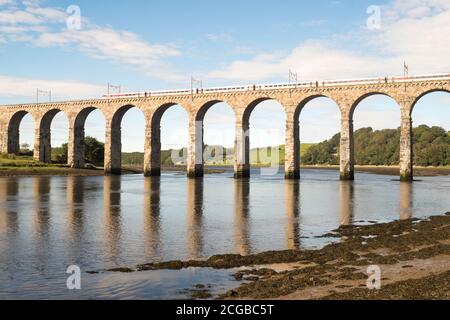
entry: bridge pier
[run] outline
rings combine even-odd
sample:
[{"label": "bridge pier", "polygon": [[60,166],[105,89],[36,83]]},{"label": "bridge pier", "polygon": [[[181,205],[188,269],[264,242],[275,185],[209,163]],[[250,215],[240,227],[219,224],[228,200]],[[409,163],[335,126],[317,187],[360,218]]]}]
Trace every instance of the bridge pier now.
[{"label": "bridge pier", "polygon": [[354,180],[354,148],[353,125],[353,119],[349,116],[343,116],[341,120],[341,127],[340,150],[340,179],[345,181],[346,180]]},{"label": "bridge pier", "polygon": [[411,115],[407,114],[402,116],[401,124],[400,141],[400,181],[413,181],[414,178],[413,173],[413,154],[412,131],[412,120]]},{"label": "bridge pier", "polygon": [[204,160],[203,156],[204,148],[204,144],[203,140],[204,134],[204,128],[202,120],[198,120],[196,116],[194,115],[190,117],[189,124],[189,140],[187,160],[187,174],[189,178],[196,178],[204,176]]},{"label": "bridge pier", "polygon": [[234,161],[234,177],[238,179],[250,177],[250,151],[249,128],[249,121],[244,119],[236,122],[235,134],[236,136],[235,140]]},{"label": "bridge pier", "polygon": [[300,147],[299,128],[298,117],[297,120],[292,112],[287,115],[285,138],[286,139],[285,146],[285,179],[300,179]]},{"label": "bridge pier", "polygon": [[121,152],[122,148],[121,141],[121,129],[120,125],[113,125],[111,120],[108,120],[106,125],[105,140],[104,170],[106,175],[117,175],[121,174]]},{"label": "bridge pier", "polygon": [[69,131],[68,155],[68,165],[72,168],[81,169],[79,168],[84,168],[85,164],[85,131],[84,126],[78,126],[75,124],[70,126]]},{"label": "bridge pier", "polygon": [[147,120],[148,122],[146,126],[145,136],[144,157],[144,176],[149,177],[157,177],[161,176],[161,130],[159,122],[154,124],[149,120]]},{"label": "bridge pier", "polygon": [[41,125],[36,127],[35,132],[34,158],[35,161],[39,161],[45,163],[51,163],[51,137],[50,128],[47,128],[41,124]]}]

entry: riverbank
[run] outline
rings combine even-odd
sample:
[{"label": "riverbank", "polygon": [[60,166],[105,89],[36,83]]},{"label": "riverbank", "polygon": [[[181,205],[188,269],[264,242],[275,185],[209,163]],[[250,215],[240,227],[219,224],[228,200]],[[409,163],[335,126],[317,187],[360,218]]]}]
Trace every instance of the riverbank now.
[{"label": "riverbank", "polygon": [[[400,168],[397,166],[355,166],[355,171],[358,172],[385,175],[399,176]],[[414,167],[414,174],[416,177],[439,176],[443,176],[450,175],[450,167]],[[319,165],[317,166],[302,166],[301,169],[324,170],[333,170],[338,171],[340,170],[339,166],[325,166]]]},{"label": "riverbank", "polygon": [[[102,168],[92,169],[74,169],[61,165],[32,165],[30,166],[0,166],[0,177],[11,176],[62,176],[101,176],[105,173]],[[395,176],[399,176],[399,167],[387,166],[355,166],[355,172]],[[418,167],[414,169],[414,177],[421,177],[444,176],[450,175],[450,167]],[[233,171],[233,167],[207,166],[205,169],[205,174],[221,174]],[[143,169],[139,166],[125,166],[122,170],[122,174],[143,174]],[[161,171],[172,172],[177,172],[184,175],[187,170],[185,166],[164,166]],[[328,170],[339,171],[339,166],[302,166],[301,169],[316,170]]]},{"label": "riverbank", "polygon": [[35,176],[100,176],[104,175],[103,169],[74,169],[67,167],[28,167],[8,168],[0,167],[0,177]]},{"label": "riverbank", "polygon": [[[224,293],[218,297],[224,299],[280,299],[287,300],[322,299],[450,299],[450,212],[445,215],[432,217],[426,220],[408,220],[363,226],[349,226],[340,228],[322,237],[335,238],[338,242],[327,246],[319,250],[307,250],[273,251],[249,256],[231,255],[217,255],[205,260],[185,261],[172,261],[139,265],[133,268],[118,268],[108,272],[134,272],[165,269],[176,270],[187,268],[202,268],[229,269],[237,282],[237,288]],[[368,267],[374,265],[379,266],[381,273],[381,290],[371,290],[367,289]],[[202,289],[200,298],[210,298],[207,289]],[[198,288],[208,288],[209,284],[198,284]]]}]

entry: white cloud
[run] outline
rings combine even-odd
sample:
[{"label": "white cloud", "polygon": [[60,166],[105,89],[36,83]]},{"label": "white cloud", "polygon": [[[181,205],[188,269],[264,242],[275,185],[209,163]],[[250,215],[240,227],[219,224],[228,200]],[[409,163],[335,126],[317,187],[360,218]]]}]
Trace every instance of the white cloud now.
[{"label": "white cloud", "polygon": [[207,75],[211,78],[221,78],[233,81],[264,81],[272,79],[285,79],[287,70],[292,69],[297,71],[302,80],[311,80],[333,78],[349,78],[391,75],[401,73],[403,61],[407,61],[413,73],[426,73],[447,72],[450,68],[450,23],[450,2],[446,0],[420,0],[404,1],[396,0],[382,9],[382,29],[376,32],[365,29],[358,30],[343,36],[335,36],[325,40],[309,40],[300,44],[290,52],[285,54],[270,52],[257,55],[251,59],[232,62],[220,69],[212,71]]},{"label": "white cloud", "polygon": [[80,52],[92,58],[106,60],[116,64],[131,67],[154,78],[166,80],[179,80],[180,76],[170,68],[165,59],[180,55],[180,51],[171,44],[151,44],[134,33],[121,30],[116,30],[111,27],[103,27],[91,23],[85,18],[81,16],[81,30],[68,30],[66,26],[67,13],[63,9],[40,6],[39,1],[23,1],[20,7],[9,1],[1,0],[0,5],[8,5],[6,9],[0,12],[0,30],[1,34],[0,43],[13,42],[25,42],[38,47],[59,47]]},{"label": "white cloud", "polygon": [[51,89],[53,97],[57,100],[75,99],[98,98],[105,92],[104,86],[102,86],[69,80],[54,80],[36,79],[16,77],[12,77],[0,75],[0,96],[5,99],[12,98],[23,98],[28,100],[35,99],[36,93],[36,89],[39,88],[43,90],[47,90]]}]

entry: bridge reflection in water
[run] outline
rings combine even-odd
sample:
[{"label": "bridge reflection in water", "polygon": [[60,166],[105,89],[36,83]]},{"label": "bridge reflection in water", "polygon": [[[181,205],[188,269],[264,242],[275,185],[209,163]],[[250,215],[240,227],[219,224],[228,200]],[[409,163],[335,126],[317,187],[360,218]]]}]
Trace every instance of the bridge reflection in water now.
[{"label": "bridge reflection in water", "polygon": [[[125,261],[124,256],[133,255],[141,257],[140,261],[163,260],[175,241],[189,258],[200,258],[211,253],[211,247],[226,250],[220,253],[232,252],[245,255],[261,251],[259,223],[258,211],[262,208],[254,205],[258,200],[259,185],[255,185],[248,179],[224,179],[228,193],[220,196],[224,203],[223,207],[212,208],[209,198],[205,199],[205,191],[218,186],[202,179],[184,179],[179,187],[181,197],[166,192],[172,185],[161,187],[167,182],[161,177],[138,178],[133,182],[138,193],[128,191],[130,181],[119,176],[107,176],[100,178],[70,177],[58,180],[47,177],[28,178],[24,180],[9,178],[0,180],[0,238],[3,244],[0,249],[3,254],[25,245],[19,241],[29,241],[34,254],[43,265],[51,258],[49,249],[59,244],[57,240],[61,239],[67,261],[73,261],[87,250],[92,250],[114,265],[120,265]],[[308,186],[297,180],[276,181],[282,199],[272,208],[263,208],[267,211],[278,212],[272,226],[266,226],[271,217],[265,217],[263,228],[273,232],[266,237],[270,247],[275,231],[283,240],[282,249],[300,249],[305,245],[301,239],[311,235],[303,230],[311,223],[303,219],[312,217],[305,210],[311,211],[310,202],[302,208],[308,197]],[[362,192],[353,181],[335,181],[337,188],[336,219],[340,225],[352,225],[355,221],[355,212],[364,212],[357,192]],[[414,185],[409,182],[389,185],[399,196],[394,196],[400,219],[412,219],[414,199],[413,192]],[[166,214],[168,201],[175,204],[174,217]],[[219,243],[211,246],[211,242],[221,241],[228,236],[229,247]],[[223,215],[212,224],[219,212]],[[130,200],[130,193],[136,200]],[[26,215],[28,209],[32,218]],[[221,220],[225,214],[228,220]],[[100,203],[92,207],[92,203]]]}]

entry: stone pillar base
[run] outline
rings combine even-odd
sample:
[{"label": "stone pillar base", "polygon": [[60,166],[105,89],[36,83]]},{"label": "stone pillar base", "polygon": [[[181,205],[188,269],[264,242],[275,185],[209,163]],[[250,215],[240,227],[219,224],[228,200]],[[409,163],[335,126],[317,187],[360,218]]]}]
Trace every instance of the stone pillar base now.
[{"label": "stone pillar base", "polygon": [[153,168],[149,169],[146,169],[144,172],[144,176],[147,177],[160,177],[161,175],[161,168]]},{"label": "stone pillar base", "polygon": [[187,174],[188,178],[194,178],[192,179],[204,177],[204,167],[201,165],[196,165],[195,168],[191,169],[188,169],[188,170]]},{"label": "stone pillar base", "polygon": [[347,172],[341,172],[340,175],[340,180],[343,181],[351,181],[355,180],[354,172],[353,171],[349,171]]},{"label": "stone pillar base", "polygon": [[122,174],[122,170],[120,169],[105,169],[105,175],[109,176],[112,175],[120,175]]},{"label": "stone pillar base", "polygon": [[291,171],[287,171],[285,174],[285,179],[290,180],[296,180],[300,179],[300,170],[295,170]]},{"label": "stone pillar base", "polygon": [[413,182],[414,179],[413,174],[412,172],[408,171],[404,172],[401,172],[400,175],[400,181],[405,182]]},{"label": "stone pillar base", "polygon": [[234,178],[239,179],[243,179],[250,178],[250,169],[248,168],[238,168],[234,173]]}]

